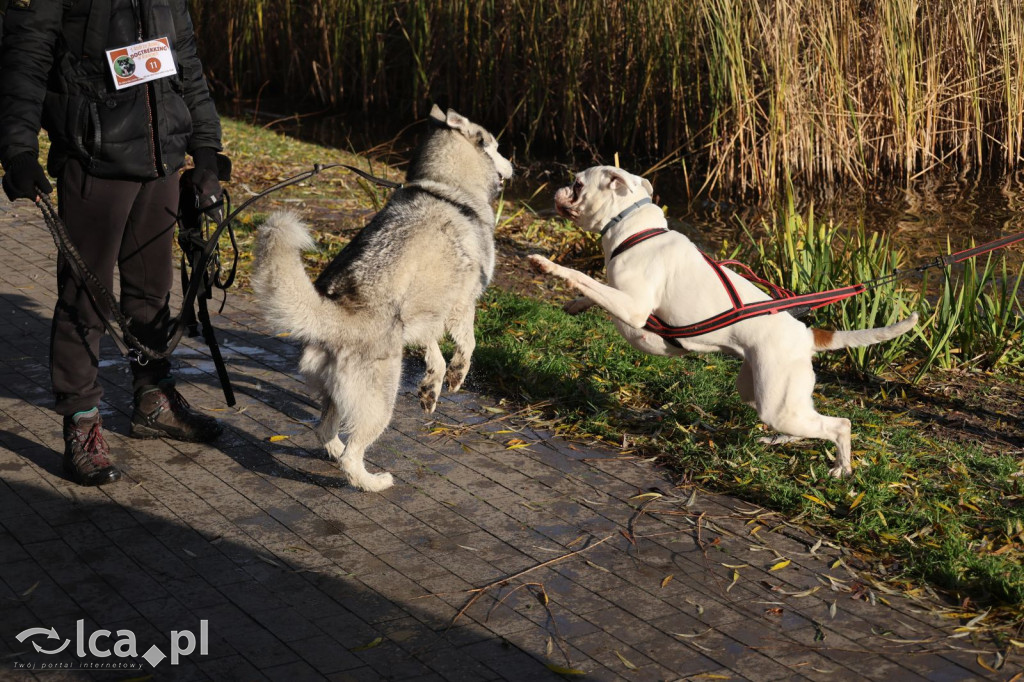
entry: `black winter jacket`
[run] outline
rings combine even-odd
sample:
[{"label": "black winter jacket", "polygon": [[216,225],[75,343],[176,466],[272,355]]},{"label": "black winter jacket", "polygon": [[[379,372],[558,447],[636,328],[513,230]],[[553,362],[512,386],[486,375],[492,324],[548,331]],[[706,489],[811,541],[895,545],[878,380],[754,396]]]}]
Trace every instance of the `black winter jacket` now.
[{"label": "black winter jacket", "polygon": [[[221,150],[221,126],[204,78],[186,0],[0,0],[6,7],[0,53],[0,160],[6,165],[18,154],[38,151],[39,128],[47,130],[52,144],[47,166],[51,175],[57,176],[69,156],[79,159],[91,175],[104,178],[148,179],[172,173],[183,167],[185,154],[204,147]],[[104,51],[160,37],[168,37],[178,66],[176,75],[116,91]]]}]

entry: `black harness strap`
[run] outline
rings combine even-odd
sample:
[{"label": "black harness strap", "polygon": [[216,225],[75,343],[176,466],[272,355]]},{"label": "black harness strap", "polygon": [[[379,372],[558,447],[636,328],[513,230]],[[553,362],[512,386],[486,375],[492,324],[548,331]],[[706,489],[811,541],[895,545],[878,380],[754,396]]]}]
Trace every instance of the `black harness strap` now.
[{"label": "black harness strap", "polygon": [[[664,338],[673,345],[681,347],[678,339],[694,337],[710,333],[750,318],[783,312],[799,317],[815,309],[852,297],[881,285],[892,282],[913,272],[921,272],[930,268],[948,266],[1010,245],[1024,240],[1024,231],[939,258],[910,270],[895,270],[889,274],[870,281],[821,292],[799,295],[757,276],[750,267],[736,260],[717,261],[702,253],[706,261],[716,274],[730,298],[732,308],[699,322],[682,326],[673,326],[651,313],[644,328]],[[723,267],[735,267],[743,278],[768,289],[772,298],[766,301],[743,303]],[[670,232],[663,228],[651,228],[631,235],[612,251],[611,259],[630,248],[649,239]],[[639,206],[634,205],[615,218],[614,223]]]},{"label": "black harness strap", "polygon": [[614,258],[621,253],[644,241],[669,231],[664,228],[652,228],[633,234],[628,237],[614,249],[610,258]]},{"label": "black harness strap", "polygon": [[678,327],[670,325],[652,313],[644,328],[661,336],[674,345],[679,346],[677,339],[704,335],[755,317],[786,312],[798,317],[812,310],[860,294],[868,289],[864,284],[855,284],[847,287],[809,294],[795,296],[785,299],[773,299],[752,303],[743,304],[696,323]]},{"label": "black harness strap", "polygon": [[[681,326],[673,326],[653,314],[649,316],[644,328],[660,336],[673,345],[681,347],[677,339],[704,335],[755,317],[783,312],[798,316],[805,314],[811,310],[857,295],[868,289],[864,283],[822,292],[799,295],[771,283],[755,275],[749,267],[735,260],[717,261],[702,252],[702,256],[715,273],[730,298],[733,307],[697,323]],[[741,270],[740,275],[749,280],[767,287],[773,296],[770,300],[744,304],[723,266],[736,266]],[[631,235],[612,251],[611,259],[644,241],[669,232],[666,228],[651,228]]]}]

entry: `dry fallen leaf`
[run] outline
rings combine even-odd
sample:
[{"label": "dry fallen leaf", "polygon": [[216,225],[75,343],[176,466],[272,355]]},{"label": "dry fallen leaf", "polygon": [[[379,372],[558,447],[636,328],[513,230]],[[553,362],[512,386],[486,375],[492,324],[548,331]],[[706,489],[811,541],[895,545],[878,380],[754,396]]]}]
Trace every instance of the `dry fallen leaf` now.
[{"label": "dry fallen leaf", "polygon": [[637,666],[632,663],[627,659],[617,650],[613,652],[622,662],[628,669],[633,670],[637,669]]},{"label": "dry fallen leaf", "polygon": [[582,676],[586,674],[584,671],[578,669],[568,668],[549,663],[546,663],[546,667],[557,674],[563,675]]},{"label": "dry fallen leaf", "polygon": [[378,637],[373,640],[367,644],[349,649],[350,651],[354,652],[367,650],[379,646],[383,641],[383,637]]}]

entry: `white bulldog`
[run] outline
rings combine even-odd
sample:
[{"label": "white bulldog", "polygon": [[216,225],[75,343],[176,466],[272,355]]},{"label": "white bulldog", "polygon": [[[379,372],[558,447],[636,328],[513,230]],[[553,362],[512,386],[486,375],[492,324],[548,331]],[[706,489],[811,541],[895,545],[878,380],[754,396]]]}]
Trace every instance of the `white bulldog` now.
[{"label": "white bulldog", "polygon": [[538,254],[527,257],[536,270],[562,278],[583,295],[564,306],[567,313],[576,314],[595,304],[610,312],[620,333],[634,348],[655,355],[679,355],[692,351],[722,351],[743,359],[736,386],[742,399],[755,409],[761,421],[781,434],[763,441],[775,444],[806,438],[830,439],[838,448],[830,474],[839,477],[851,474],[851,423],[847,418],[823,416],[814,409],[812,394],[815,382],[812,360],[814,352],[875,344],[901,335],[916,325],[917,313],[888,327],[849,331],[813,330],[785,311],[746,319],[697,336],[669,340],[646,328],[650,315],[675,328],[698,323],[735,307],[724,279],[743,304],[771,300],[765,292],[728,268],[715,268],[686,236],[674,231],[652,230],[653,236],[640,240],[652,228],[668,228],[663,211],[651,201],[653,190],[649,181],[614,167],[597,166],[579,173],[572,186],[560,188],[555,195],[556,211],[587,232],[601,233],[608,282],[607,286],[580,272],[557,264]]}]

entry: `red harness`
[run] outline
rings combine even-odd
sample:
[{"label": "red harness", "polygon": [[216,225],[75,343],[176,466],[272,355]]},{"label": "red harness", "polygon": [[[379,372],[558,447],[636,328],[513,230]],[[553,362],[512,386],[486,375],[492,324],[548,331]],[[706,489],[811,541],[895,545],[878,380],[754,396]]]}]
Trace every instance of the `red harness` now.
[{"label": "red harness", "polygon": [[[695,337],[713,332],[750,318],[783,312],[799,317],[810,311],[854,296],[881,285],[890,283],[914,273],[937,267],[946,267],[1024,240],[1024,231],[941,257],[908,270],[894,270],[888,274],[866,282],[821,292],[798,295],[758,276],[746,265],[734,260],[716,261],[705,254],[701,254],[717,275],[732,303],[731,308],[699,322],[682,326],[672,326],[653,314],[649,316],[644,328],[664,338],[673,345],[681,347],[678,339]],[[735,267],[745,279],[768,289],[771,299],[752,303],[744,303],[722,267]],[[644,241],[669,232],[667,228],[651,228],[632,234],[613,250],[609,260]],[[634,210],[651,201],[644,198],[614,218],[601,231],[602,236],[613,226]]]},{"label": "red harness", "polygon": [[[757,276],[747,265],[734,260],[717,261],[702,252],[702,256],[715,272],[730,298],[733,307],[697,323],[681,326],[672,326],[652,313],[643,328],[660,336],[673,345],[681,347],[677,339],[694,337],[710,333],[750,318],[787,311],[793,316],[800,316],[814,309],[860,294],[868,288],[866,284],[858,284],[817,293],[798,295]],[[724,270],[724,265],[737,268],[741,276],[750,281],[766,287],[772,296],[770,300],[751,303],[744,303]],[[610,259],[644,241],[669,232],[666,228],[652,228],[631,235],[613,250]]]}]

